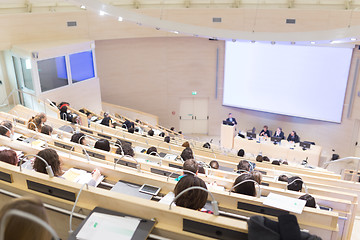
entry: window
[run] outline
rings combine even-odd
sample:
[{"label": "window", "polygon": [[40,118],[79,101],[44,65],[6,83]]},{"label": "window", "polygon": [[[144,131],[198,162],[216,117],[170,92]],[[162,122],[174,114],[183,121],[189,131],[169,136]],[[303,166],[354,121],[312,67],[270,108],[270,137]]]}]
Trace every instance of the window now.
[{"label": "window", "polygon": [[24,86],[29,89],[34,90],[33,85],[32,77],[31,72],[31,64],[30,59],[26,59],[20,58],[21,62],[22,72],[23,74]]},{"label": "window", "polygon": [[68,78],[67,74],[65,56],[62,56],[58,57],[44,60],[38,61],[38,69],[40,81],[41,89],[42,93],[43,92],[60,87],[68,85]]},{"label": "window", "polygon": [[93,78],[95,77],[93,59],[92,50],[73,54],[69,54],[71,73],[72,79],[72,83],[76,83],[82,81]]}]

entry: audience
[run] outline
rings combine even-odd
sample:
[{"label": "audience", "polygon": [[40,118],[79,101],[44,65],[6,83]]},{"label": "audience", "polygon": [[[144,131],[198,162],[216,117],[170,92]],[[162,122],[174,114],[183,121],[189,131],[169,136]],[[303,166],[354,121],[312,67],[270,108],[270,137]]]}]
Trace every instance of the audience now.
[{"label": "audience", "polygon": [[128,143],[123,143],[122,146],[122,148],[118,147],[117,151],[116,149],[116,154],[122,155],[122,150],[124,154],[125,155],[134,157],[135,155],[134,151],[130,144]]},{"label": "audience", "polygon": [[[207,201],[208,196],[208,192],[201,190],[196,189],[186,192],[178,198],[174,203],[178,206],[187,208],[201,211],[201,210],[205,205]],[[205,182],[201,179],[196,176],[192,175],[185,175],[176,185],[174,191],[175,197],[177,196],[183,191],[188,188],[195,186],[199,186],[205,189],[207,189]]]},{"label": "audience", "polygon": [[136,130],[132,127],[130,127],[129,129],[128,127],[128,132],[133,134],[135,131]]},{"label": "audience", "polygon": [[303,182],[301,178],[297,176],[293,176],[293,177],[288,178],[288,182],[287,189],[289,190],[296,191],[300,192],[302,190],[302,186]]},{"label": "audience", "polygon": [[270,160],[267,156],[263,156],[262,160],[266,162],[270,162]]},{"label": "audience", "polygon": [[278,181],[288,182],[288,177],[285,175],[281,175],[278,177]]},{"label": "audience", "polygon": [[[47,149],[42,150],[37,153],[37,156],[41,157],[43,159],[50,165],[55,177],[60,177],[64,174],[61,168],[61,162],[59,157],[57,153],[54,149],[49,148],[45,148]],[[38,172],[47,174],[46,168],[46,164],[41,160],[37,157],[36,156],[33,166],[34,170]],[[100,171],[98,169],[94,169],[93,173],[92,174],[92,179],[87,183],[91,186],[95,186],[97,180],[101,175]]]},{"label": "audience", "polygon": [[280,165],[280,161],[278,160],[273,160],[272,163],[274,165]]},{"label": "audience", "polygon": [[211,147],[210,143],[206,142],[203,146],[203,148],[211,149]]},{"label": "audience", "polygon": [[165,133],[163,132],[162,132],[158,135],[161,137],[165,137]]},{"label": "audience", "polygon": [[309,194],[306,194],[301,196],[300,195],[299,199],[306,200],[306,202],[305,206],[308,207],[316,208],[316,202],[314,197]]},{"label": "audience", "polygon": [[[44,228],[39,225],[39,224],[25,218],[17,216],[11,216],[6,226],[4,234],[4,239],[11,240],[47,240],[51,239],[51,234]],[[14,209],[22,211],[28,213],[37,217],[48,223],[48,220],[45,209],[42,202],[39,199],[31,197],[24,197],[20,198],[14,199],[5,204],[0,211],[0,220],[2,221],[5,214],[10,210]]]},{"label": "audience", "polygon": [[237,173],[248,172],[250,171],[250,165],[249,161],[245,160],[240,160],[237,166]]},{"label": "audience", "polygon": [[19,160],[18,159],[16,152],[12,150],[6,150],[8,149],[0,151],[0,161],[3,162],[4,162],[17,166]]},{"label": "audience", "polygon": [[108,140],[104,139],[100,139],[95,143],[94,148],[109,152],[111,148],[110,149],[110,144]]},{"label": "audience", "polygon": [[74,133],[71,138],[70,141],[75,143],[83,145],[87,145],[87,141],[86,136],[84,133]]},{"label": "audience", "polygon": [[209,164],[211,168],[215,169],[219,169],[219,164],[216,160],[212,160]]},{"label": "audience", "polygon": [[245,153],[244,149],[240,149],[237,154],[237,156],[242,157],[244,157]]},{"label": "audience", "polygon": [[189,159],[194,159],[193,152],[191,148],[185,148],[182,152],[180,156],[181,157],[183,161],[185,161]]},{"label": "audience", "polygon": [[113,127],[112,125],[112,121],[111,117],[110,117],[108,112],[105,112],[104,115],[104,117],[100,123],[101,124],[109,127]]},{"label": "audience", "polygon": [[157,148],[153,146],[149,148],[148,148],[146,153],[151,155],[156,156],[158,152],[157,153]]},{"label": "audience", "polygon": [[278,137],[282,139],[285,139],[284,132],[283,132],[281,127],[278,127],[276,131],[273,136],[276,137]]},{"label": "audience", "polygon": [[37,114],[34,118],[33,116],[28,122],[28,129],[35,131],[37,128],[37,131],[41,132],[41,128],[43,124],[47,121],[47,117],[45,113],[39,113],[41,114]]},{"label": "audience", "polygon": [[11,137],[11,136],[14,132],[13,126],[12,122],[8,121],[2,121],[0,125],[0,135],[4,136]]},{"label": "audience", "polygon": [[167,136],[164,138],[164,142],[169,143],[170,143],[170,138],[171,137]]},{"label": "audience", "polygon": [[90,112],[88,112],[86,113],[88,125],[89,129],[91,125],[91,119],[93,116],[94,115]]},{"label": "audience", "polygon": [[45,125],[41,127],[41,133],[48,135],[52,136],[51,135],[53,131],[53,128],[52,127],[48,125]]},{"label": "audience", "polygon": [[[256,196],[256,191],[254,182],[245,182],[243,181],[248,180],[253,180],[255,181],[253,174],[249,173],[243,173],[238,177],[237,177],[235,181],[233,186],[236,186],[236,187],[232,190],[236,193],[243,194],[251,196]],[[240,185],[237,186],[236,185],[238,184]],[[238,183],[242,183],[243,184],[241,184]]]}]

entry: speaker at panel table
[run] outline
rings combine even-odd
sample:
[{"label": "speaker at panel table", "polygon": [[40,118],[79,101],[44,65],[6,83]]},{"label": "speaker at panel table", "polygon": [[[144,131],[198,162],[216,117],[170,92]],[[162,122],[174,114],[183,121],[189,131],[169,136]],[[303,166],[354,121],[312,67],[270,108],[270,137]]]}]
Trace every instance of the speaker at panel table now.
[{"label": "speaker at panel table", "polygon": [[228,118],[225,120],[223,122],[224,125],[228,125],[232,126],[237,125],[236,119],[233,117],[232,116],[231,112],[230,114],[229,112]]}]

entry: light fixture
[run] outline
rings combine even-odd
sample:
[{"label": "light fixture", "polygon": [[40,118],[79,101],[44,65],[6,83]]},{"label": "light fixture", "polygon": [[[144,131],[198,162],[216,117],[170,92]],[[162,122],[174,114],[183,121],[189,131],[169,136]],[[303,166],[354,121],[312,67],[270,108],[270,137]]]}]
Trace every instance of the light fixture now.
[{"label": "light fixture", "polygon": [[123,20],[123,18],[119,16],[118,19],[119,22],[122,22]]},{"label": "light fixture", "polygon": [[176,34],[180,34],[179,33],[178,31],[172,31],[172,33]]},{"label": "light fixture", "polygon": [[105,12],[100,10],[99,14],[101,15],[99,16],[104,16],[105,14]]},{"label": "light fixture", "polygon": [[80,8],[82,9],[86,9],[86,6],[85,5],[81,5]]},{"label": "light fixture", "polygon": [[311,42],[309,43],[313,45],[317,43],[315,41],[311,41]]},{"label": "light fixture", "polygon": [[30,59],[26,59],[25,62],[26,69],[31,69],[31,63]]},{"label": "light fixture", "polygon": [[358,39],[353,37],[349,39],[352,41],[356,41]]}]

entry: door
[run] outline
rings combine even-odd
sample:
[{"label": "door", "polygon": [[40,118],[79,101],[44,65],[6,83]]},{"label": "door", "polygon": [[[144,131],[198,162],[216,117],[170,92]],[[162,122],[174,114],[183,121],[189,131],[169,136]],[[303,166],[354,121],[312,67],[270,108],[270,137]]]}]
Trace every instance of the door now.
[{"label": "door", "polygon": [[191,134],[195,133],[200,134],[208,134],[208,98],[182,98],[180,101],[180,130],[185,134]]}]

